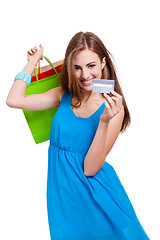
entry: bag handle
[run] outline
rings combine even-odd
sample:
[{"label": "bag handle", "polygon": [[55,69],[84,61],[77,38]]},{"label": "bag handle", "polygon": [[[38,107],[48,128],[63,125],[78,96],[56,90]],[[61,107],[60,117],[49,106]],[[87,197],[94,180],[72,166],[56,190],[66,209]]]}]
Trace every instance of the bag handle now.
[{"label": "bag handle", "polygon": [[[39,83],[38,76],[39,73],[40,75],[40,61],[39,60],[38,65],[37,69],[36,67],[34,71],[37,83]],[[58,73],[56,69],[52,63],[51,62],[46,56],[42,55],[42,57],[46,59],[46,60],[52,68],[53,68],[57,75],[58,75]]]}]

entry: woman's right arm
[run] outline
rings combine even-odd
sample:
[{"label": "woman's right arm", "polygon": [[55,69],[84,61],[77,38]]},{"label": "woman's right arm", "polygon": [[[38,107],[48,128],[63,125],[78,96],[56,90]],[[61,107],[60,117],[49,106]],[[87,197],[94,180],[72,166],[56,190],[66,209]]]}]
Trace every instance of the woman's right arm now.
[{"label": "woman's right arm", "polygon": [[[60,87],[54,88],[46,92],[39,94],[26,95],[27,85],[23,80],[21,80],[17,79],[13,84],[6,100],[6,104],[11,107],[13,108],[17,108],[26,110],[30,110],[37,111],[44,110],[55,107],[58,107],[62,96],[65,91]],[[29,73],[31,76],[34,70],[34,69],[38,62],[42,59],[43,51],[43,47],[41,44],[39,51],[36,47],[28,51],[28,62],[26,66],[24,67],[23,71]]]}]

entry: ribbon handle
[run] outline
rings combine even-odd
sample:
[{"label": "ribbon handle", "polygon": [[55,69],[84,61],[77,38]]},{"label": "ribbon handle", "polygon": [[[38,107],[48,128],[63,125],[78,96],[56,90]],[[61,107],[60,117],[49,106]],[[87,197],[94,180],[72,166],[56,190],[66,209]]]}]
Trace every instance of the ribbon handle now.
[{"label": "ribbon handle", "polygon": [[[39,60],[38,65],[35,69],[34,71],[37,83],[39,83],[38,76],[40,73],[40,62]],[[56,69],[49,59],[43,55],[43,56],[49,64],[54,70],[56,73],[57,75],[58,73]]]}]

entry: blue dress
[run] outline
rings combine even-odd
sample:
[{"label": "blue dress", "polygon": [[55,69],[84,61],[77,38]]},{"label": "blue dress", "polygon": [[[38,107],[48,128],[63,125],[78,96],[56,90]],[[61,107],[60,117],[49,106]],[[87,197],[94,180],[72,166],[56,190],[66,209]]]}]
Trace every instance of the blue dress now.
[{"label": "blue dress", "polygon": [[104,110],[105,104],[103,103],[97,111],[88,118],[77,117],[74,113],[71,107],[71,100],[72,94],[66,91],[63,95],[57,112],[52,123],[50,137],[50,143],[48,151],[48,166],[47,189],[47,201],[48,217],[51,240],[138,240],[147,240],[149,239],[137,218],[136,214],[130,201],[113,167],[105,161],[103,166],[94,176],[88,177],[84,175],[84,159],[89,149],[97,129],[99,123],[100,117]]}]

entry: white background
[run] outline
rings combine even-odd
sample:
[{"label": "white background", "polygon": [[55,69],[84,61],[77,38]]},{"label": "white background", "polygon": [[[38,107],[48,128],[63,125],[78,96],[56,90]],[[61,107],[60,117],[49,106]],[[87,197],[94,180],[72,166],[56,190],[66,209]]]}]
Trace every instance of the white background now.
[{"label": "white background", "polygon": [[[42,43],[44,47],[44,54],[53,62],[63,59],[67,45],[73,35],[80,31],[91,31],[98,35],[105,44],[108,49],[114,56],[119,78],[132,118],[132,124],[124,134],[120,135],[114,147],[106,159],[115,169],[133,205],[139,219],[148,236],[153,240],[160,239],[159,226],[160,204],[159,184],[160,180],[159,167],[160,156],[159,151],[160,116],[159,111],[159,83],[160,79],[159,72],[160,45],[159,24],[160,20],[159,9],[159,2],[154,0],[150,1],[137,0],[131,1],[126,0],[74,1],[65,0],[57,1],[21,1],[4,1],[0,7],[1,36],[0,41],[0,66],[1,70],[0,91],[0,192],[0,239],[7,240],[13,239],[20,240],[50,239],[47,216],[46,197],[47,170],[49,141],[38,145],[35,144],[23,114],[21,110],[9,108],[6,104],[6,98],[15,76],[27,62],[26,55],[27,50]],[[43,61],[42,65],[47,64]]]}]

